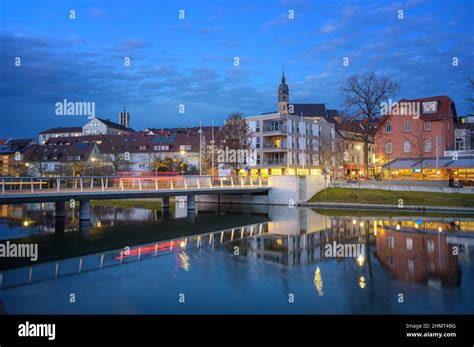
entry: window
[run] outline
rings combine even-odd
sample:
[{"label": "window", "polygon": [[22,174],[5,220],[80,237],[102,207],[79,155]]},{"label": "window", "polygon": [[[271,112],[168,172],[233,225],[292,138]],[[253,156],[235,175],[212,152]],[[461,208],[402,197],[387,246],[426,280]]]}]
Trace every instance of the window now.
[{"label": "window", "polygon": [[456,151],[465,150],[465,144],[464,139],[460,138],[456,138],[455,141],[455,149],[458,150]]},{"label": "window", "polygon": [[411,275],[415,274],[414,273],[415,268],[415,264],[413,259],[408,259],[408,270]]},{"label": "window", "polygon": [[391,267],[393,267],[395,264],[395,260],[393,256],[389,256],[388,258],[388,262]]},{"label": "window", "polygon": [[410,122],[405,122],[404,125],[404,132],[410,132],[411,130],[411,126]]},{"label": "window", "polygon": [[429,121],[425,121],[424,124],[424,130],[427,131],[431,130],[431,122]]},{"label": "window", "polygon": [[406,249],[410,251],[413,250],[413,239],[411,238],[406,238]]},{"label": "window", "polygon": [[392,133],[392,126],[391,124],[387,124],[386,127],[386,133]]},{"label": "window", "polygon": [[424,152],[431,152],[432,150],[432,144],[431,140],[425,140],[424,143]]},{"label": "window", "polygon": [[260,148],[260,137],[256,137],[256,148]]},{"label": "window", "polygon": [[258,166],[261,162],[261,155],[258,153],[257,152],[256,163]]},{"label": "window", "polygon": [[411,150],[410,141],[406,141],[403,143],[403,147],[404,153],[410,153]]},{"label": "window", "polygon": [[388,248],[393,249],[394,247],[394,238],[393,236],[389,236],[388,239]]},{"label": "window", "polygon": [[432,240],[427,240],[427,249],[428,253],[434,253],[434,241]]},{"label": "window", "polygon": [[387,142],[386,145],[386,153],[388,154],[392,153],[393,149],[392,147],[392,143],[391,142]]},{"label": "window", "polygon": [[141,146],[138,148],[142,151],[146,150],[146,146]]},{"label": "window", "polygon": [[260,121],[256,121],[256,132],[260,132]]}]

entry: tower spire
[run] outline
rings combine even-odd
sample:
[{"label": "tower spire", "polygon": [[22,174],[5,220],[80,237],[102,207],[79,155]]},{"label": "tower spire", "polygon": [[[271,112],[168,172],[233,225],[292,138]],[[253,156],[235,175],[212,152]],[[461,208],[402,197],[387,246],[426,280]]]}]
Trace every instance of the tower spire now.
[{"label": "tower spire", "polygon": [[278,98],[279,112],[283,114],[288,112],[289,94],[289,89],[287,83],[286,85],[286,80],[284,71],[284,67],[282,70],[281,83],[278,89]]}]

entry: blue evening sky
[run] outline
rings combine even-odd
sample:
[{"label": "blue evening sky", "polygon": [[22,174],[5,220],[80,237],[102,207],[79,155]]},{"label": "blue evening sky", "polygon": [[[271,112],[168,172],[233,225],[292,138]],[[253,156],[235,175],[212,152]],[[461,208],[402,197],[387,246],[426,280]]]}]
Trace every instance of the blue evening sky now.
[{"label": "blue evening sky", "polygon": [[[241,111],[247,116],[277,109],[277,90],[283,65],[290,89],[290,102],[325,102],[328,108],[341,109],[343,100],[339,87],[350,75],[371,71],[381,76],[387,76],[400,84],[401,90],[396,99],[448,95],[456,102],[458,114],[473,113],[465,101],[468,92],[464,75],[474,75],[474,1],[464,0],[437,1],[419,0],[384,1],[314,0],[214,0],[196,1],[165,0],[25,1],[0,0],[0,138],[36,136],[38,132],[54,126],[83,125],[87,120],[86,116],[55,116],[55,103],[62,100],[95,102],[97,116],[117,121],[124,104],[131,113],[131,126],[136,130],[151,127],[189,126],[222,122],[230,112]],[[185,114],[178,113],[179,104],[185,104]],[[185,10],[185,20],[179,19],[179,9]],[[343,57],[349,57],[349,67],[343,67]],[[124,66],[124,57],[131,58],[131,66]],[[21,67],[15,66],[15,57],[21,57]],[[234,67],[234,57],[240,57],[240,66]],[[76,19],[69,19],[70,10],[75,10]],[[288,18],[288,10],[294,10],[294,20]],[[459,66],[453,66],[453,57],[459,58]],[[404,19],[397,19],[399,9],[403,11]]]}]

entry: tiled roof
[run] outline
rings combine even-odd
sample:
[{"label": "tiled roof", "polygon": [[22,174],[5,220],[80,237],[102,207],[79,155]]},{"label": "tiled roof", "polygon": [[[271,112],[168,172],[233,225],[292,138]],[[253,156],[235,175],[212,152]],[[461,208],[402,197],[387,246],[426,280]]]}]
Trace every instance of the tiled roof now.
[{"label": "tiled roof", "polygon": [[[438,108],[436,113],[431,113],[421,114],[421,118],[428,120],[436,120],[445,118],[450,117],[457,117],[456,110],[454,102],[450,97],[445,95],[441,96],[436,96],[414,99],[402,99],[398,102],[417,102],[422,103],[432,101],[438,101]],[[452,113],[450,116],[450,111],[452,108]],[[422,108],[420,111],[423,112]]]},{"label": "tiled roof", "polygon": [[[36,145],[24,154],[24,161],[42,161],[65,162],[77,161],[76,157],[80,157],[80,161],[87,161],[96,145],[95,143],[74,143],[68,146],[46,145]],[[73,157],[73,160],[70,158]]]},{"label": "tiled roof", "polygon": [[99,120],[104,123],[107,127],[113,128],[119,130],[131,132],[135,132],[134,131],[132,128],[128,128],[120,124],[113,122],[108,119],[96,118]]},{"label": "tiled roof", "polygon": [[323,117],[327,118],[328,117],[326,109],[325,104],[321,103],[315,104],[303,104],[289,103],[288,106],[290,111],[291,111],[291,106],[293,106],[293,112],[288,112],[290,113],[288,114],[294,115],[298,115],[298,116],[302,115],[304,117]]},{"label": "tiled roof", "polygon": [[39,134],[48,134],[67,133],[81,133],[82,131],[82,127],[55,127],[57,128],[53,128],[40,132]]}]

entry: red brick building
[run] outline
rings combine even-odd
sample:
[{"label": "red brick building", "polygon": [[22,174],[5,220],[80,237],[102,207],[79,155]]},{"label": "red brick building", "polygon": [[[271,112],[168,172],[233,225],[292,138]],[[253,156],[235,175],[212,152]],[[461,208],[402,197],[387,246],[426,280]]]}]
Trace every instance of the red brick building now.
[{"label": "red brick building", "polygon": [[[447,96],[436,96],[410,100],[404,99],[400,100],[397,105],[391,108],[390,113],[382,118],[380,125],[375,136],[376,156],[376,162],[380,170],[381,166],[399,158],[427,159],[436,157],[436,144],[438,140],[438,155],[442,158],[444,151],[454,150],[454,132],[457,119],[455,104],[452,99]],[[424,174],[431,175],[428,171]]]}]

